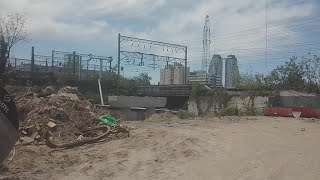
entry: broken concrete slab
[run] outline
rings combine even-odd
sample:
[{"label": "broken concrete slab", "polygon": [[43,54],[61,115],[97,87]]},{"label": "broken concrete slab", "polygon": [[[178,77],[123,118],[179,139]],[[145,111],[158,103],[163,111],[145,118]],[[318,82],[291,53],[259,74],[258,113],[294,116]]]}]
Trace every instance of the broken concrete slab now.
[{"label": "broken concrete slab", "polygon": [[32,143],[33,141],[34,143],[34,138],[28,137],[21,137],[20,140],[22,145],[28,145]]},{"label": "broken concrete slab", "polygon": [[33,139],[36,139],[37,135],[38,137],[38,132],[34,132],[30,137]]}]

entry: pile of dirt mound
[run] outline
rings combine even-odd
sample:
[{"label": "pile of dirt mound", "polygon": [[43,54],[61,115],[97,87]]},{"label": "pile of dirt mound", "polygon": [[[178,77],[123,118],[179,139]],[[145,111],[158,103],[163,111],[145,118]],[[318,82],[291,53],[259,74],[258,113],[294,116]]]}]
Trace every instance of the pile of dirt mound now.
[{"label": "pile of dirt mound", "polygon": [[66,142],[75,141],[80,136],[83,129],[95,126],[98,118],[91,103],[86,100],[80,98],[81,94],[75,87],[64,87],[54,94],[46,94],[41,96],[30,89],[23,88],[24,92],[23,93],[15,88],[9,87],[7,91],[14,90],[15,101],[18,111],[18,116],[21,124],[20,128],[21,136],[29,137],[23,139],[28,143],[43,142],[43,135],[49,131],[55,142]]},{"label": "pile of dirt mound", "polygon": [[26,96],[26,94],[30,93],[35,91],[35,89],[30,87],[20,86],[7,85],[5,88],[5,89],[10,95],[16,99],[18,99],[24,96]]}]

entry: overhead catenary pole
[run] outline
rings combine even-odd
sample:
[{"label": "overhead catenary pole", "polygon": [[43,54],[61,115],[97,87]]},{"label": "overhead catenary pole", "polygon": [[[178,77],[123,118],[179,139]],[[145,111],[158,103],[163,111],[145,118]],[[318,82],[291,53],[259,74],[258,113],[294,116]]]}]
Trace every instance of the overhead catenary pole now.
[{"label": "overhead catenary pole", "polygon": [[188,49],[186,45],[185,50],[185,84],[188,84],[188,78],[189,74],[188,73],[187,60],[187,49]]},{"label": "overhead catenary pole", "polygon": [[51,64],[51,71],[53,71],[54,67],[54,50],[52,50]]},{"label": "overhead catenary pole", "polygon": [[99,76],[100,80],[102,78],[103,66],[103,61],[104,60],[100,59],[100,65]]},{"label": "overhead catenary pole", "polygon": [[169,67],[169,57],[166,57],[166,65],[165,69],[168,69]]},{"label": "overhead catenary pole", "polygon": [[90,56],[89,60],[86,61],[87,65],[86,63],[87,66],[86,71],[86,75],[88,78],[89,72],[89,62],[92,58],[92,55],[90,53],[89,58]]},{"label": "overhead catenary pole", "polygon": [[46,58],[46,71],[48,71],[48,58]]},{"label": "overhead catenary pole", "polygon": [[155,70],[155,64],[156,66],[155,61],[155,56],[153,56],[153,70]]},{"label": "overhead catenary pole", "polygon": [[78,78],[79,76],[79,82],[81,79],[81,75],[82,61],[82,56],[79,56],[79,73]]},{"label": "overhead catenary pole", "polygon": [[34,62],[35,60],[34,57],[35,59],[34,55],[35,57],[34,51],[34,47],[32,47],[31,54],[31,72],[34,72],[34,67],[35,63]]},{"label": "overhead catenary pole", "polygon": [[266,27],[265,32],[265,37],[266,39],[265,42],[266,40],[265,44],[266,42],[265,46],[265,50],[266,66],[266,71],[268,71],[268,0],[266,0],[265,15],[266,20],[265,21],[266,25],[265,29]]},{"label": "overhead catenary pole", "polygon": [[73,51],[73,78],[75,78],[76,70],[76,53],[77,52]]},{"label": "overhead catenary pole", "polygon": [[109,63],[109,72],[113,71],[112,70],[112,60],[110,60]]},{"label": "overhead catenary pole", "polygon": [[120,81],[120,41],[121,35],[119,32],[118,37],[118,65],[117,66],[118,70],[117,85],[117,95],[119,95],[119,91]]}]

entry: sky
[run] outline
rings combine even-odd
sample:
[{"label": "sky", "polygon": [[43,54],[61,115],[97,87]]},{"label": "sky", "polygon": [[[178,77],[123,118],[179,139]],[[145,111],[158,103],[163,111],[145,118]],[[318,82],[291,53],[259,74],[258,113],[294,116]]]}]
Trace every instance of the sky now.
[{"label": "sky", "polygon": [[[237,55],[240,72],[261,73],[266,73],[287,60],[292,56],[305,56],[309,51],[313,54],[319,54],[320,37],[318,36],[320,29],[320,0],[268,0],[267,17],[266,13],[266,0],[131,0],[70,0],[66,1],[58,0],[0,0],[0,16],[16,12],[24,13],[28,20],[29,40],[14,47],[12,55],[17,58],[30,58],[31,46],[35,46],[35,53],[41,55],[51,55],[52,50],[90,54],[105,56],[113,56],[115,64],[117,58],[118,32],[125,36],[143,38],[178,44],[188,47],[188,63],[192,70],[201,70],[202,52],[202,43],[204,20],[206,15],[210,16],[211,39],[210,55],[219,54],[224,58],[231,54]],[[146,48],[143,44],[122,42],[122,50],[135,51],[165,55],[182,57],[181,52],[169,51],[165,48],[153,46]],[[159,69],[129,65],[122,61],[121,63],[124,67],[122,74],[129,78],[141,72],[146,72],[153,77],[153,83],[159,82]],[[162,62],[158,64],[163,67],[166,62]],[[266,38],[267,40],[267,59],[266,56]],[[266,34],[266,21],[268,25]]]}]

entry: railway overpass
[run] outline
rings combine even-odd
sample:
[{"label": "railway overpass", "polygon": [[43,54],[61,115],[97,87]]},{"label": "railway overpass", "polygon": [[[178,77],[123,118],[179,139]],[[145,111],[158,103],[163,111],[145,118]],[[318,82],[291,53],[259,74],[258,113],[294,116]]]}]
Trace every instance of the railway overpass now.
[{"label": "railway overpass", "polygon": [[136,96],[140,96],[161,97],[165,97],[167,98],[167,102],[166,107],[167,108],[174,110],[178,110],[187,107],[187,103],[189,99],[190,94],[192,87],[192,85],[152,85],[148,86],[142,86],[138,87]]},{"label": "railway overpass", "polygon": [[[177,110],[181,109],[186,106],[190,96],[192,88],[192,84],[187,84],[189,85],[158,85],[142,86],[138,87],[137,91],[136,96],[140,96],[161,97],[167,97],[167,103],[166,107],[172,109],[177,109]],[[223,89],[230,95],[241,95],[244,91],[237,89]]]},{"label": "railway overpass", "polygon": [[137,91],[137,95],[139,96],[143,96],[162,97],[167,97],[174,96],[185,97],[189,97],[192,87],[192,85],[188,85],[158,85],[142,86],[138,87]]},{"label": "railway overpass", "polygon": [[[159,97],[178,96],[190,96],[190,95],[192,88],[192,84],[188,84],[186,85],[158,85],[140,86],[138,87],[136,95],[139,96],[146,96]],[[244,90],[236,89],[231,89],[223,88],[228,94],[233,95],[239,95]],[[222,88],[218,88],[216,89],[220,89]]]}]

